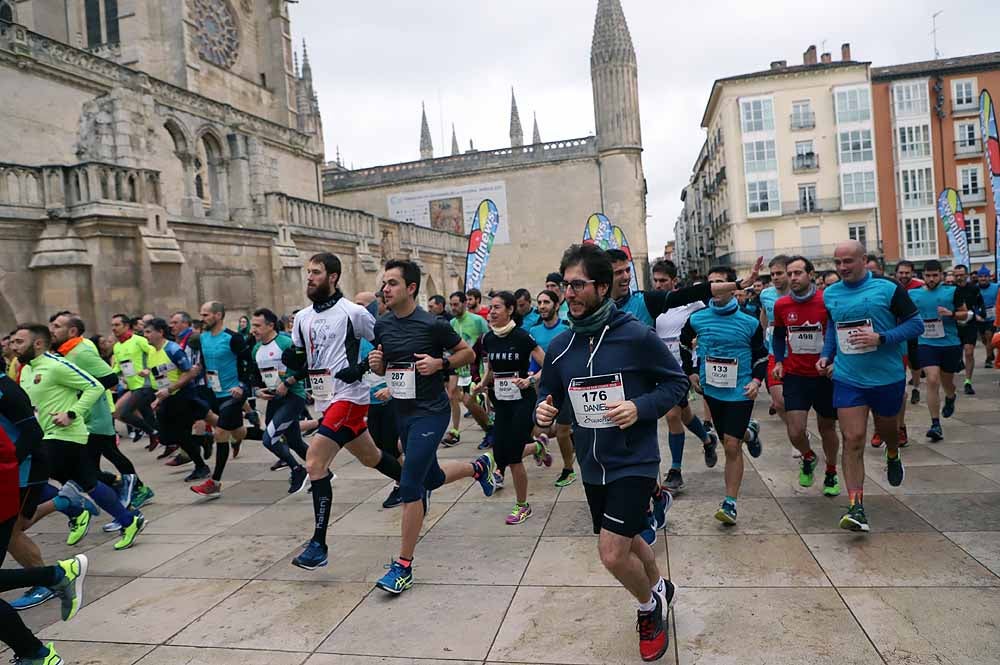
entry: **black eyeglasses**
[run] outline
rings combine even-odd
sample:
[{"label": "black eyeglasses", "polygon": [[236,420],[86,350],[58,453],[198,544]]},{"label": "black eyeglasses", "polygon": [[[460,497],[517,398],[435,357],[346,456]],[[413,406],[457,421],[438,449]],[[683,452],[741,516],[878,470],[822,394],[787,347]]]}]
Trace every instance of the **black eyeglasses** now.
[{"label": "black eyeglasses", "polygon": [[579,292],[586,288],[587,285],[595,283],[595,280],[590,280],[577,279],[569,281],[563,281],[560,283],[561,287],[564,291],[570,288],[572,288],[574,292]]}]

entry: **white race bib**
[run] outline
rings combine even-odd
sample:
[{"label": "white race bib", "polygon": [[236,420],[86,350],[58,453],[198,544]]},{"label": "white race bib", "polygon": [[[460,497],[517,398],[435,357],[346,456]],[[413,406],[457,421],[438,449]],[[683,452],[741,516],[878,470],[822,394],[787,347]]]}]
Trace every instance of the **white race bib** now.
[{"label": "white race bib", "polygon": [[738,383],[738,375],[739,363],[737,358],[726,358],[707,356],[705,366],[706,374],[706,381],[708,385],[718,388],[732,389],[737,387]]},{"label": "white race bib", "polygon": [[329,369],[309,369],[308,373],[311,389],[314,400],[322,402],[329,400],[332,396],[332,376]]},{"label": "white race bib", "polygon": [[986,320],[995,320],[996,311],[996,307],[988,307],[985,312],[986,316],[985,315]]},{"label": "white race bib", "polygon": [[279,369],[272,367],[270,368],[260,368],[261,375],[265,386],[268,390],[272,390],[276,389],[278,384],[280,381]]},{"label": "white race bib", "polygon": [[129,360],[122,360],[119,364],[122,371],[122,375],[127,378],[135,377],[137,373],[135,369],[133,361]]},{"label": "white race bib", "polygon": [[218,372],[213,370],[206,370],[206,377],[209,388],[215,393],[222,393],[222,388]]},{"label": "white race bib", "polygon": [[514,384],[513,379],[517,377],[517,372],[512,372],[508,373],[498,373],[494,374],[494,393],[499,401],[519,401],[522,397],[521,390]]},{"label": "white race bib", "polygon": [[386,377],[391,396],[396,399],[409,400],[416,399],[416,376],[415,363],[388,363],[386,370]]},{"label": "white race bib", "polygon": [[620,373],[599,376],[574,378],[569,383],[568,391],[577,424],[582,427],[592,429],[617,427],[607,415],[611,404],[625,400],[622,378]]},{"label": "white race bib", "polygon": [[765,344],[770,348],[772,344],[774,327],[773,324],[768,324],[765,331]]},{"label": "white race bib", "polygon": [[465,376],[458,376],[457,386],[462,387],[470,386],[472,383],[472,378],[470,374]]},{"label": "white race bib", "polygon": [[159,389],[168,388],[171,382],[168,377],[168,373],[172,367],[171,365],[161,365],[156,367],[152,368],[151,372],[156,386]]},{"label": "white race bib", "polygon": [[924,332],[922,336],[927,339],[940,339],[945,337],[944,325],[942,320],[938,318],[939,319],[924,319]]},{"label": "white race bib", "polygon": [[787,328],[789,345],[793,354],[818,354],[822,352],[823,342],[822,327],[818,324],[813,325],[793,326]]},{"label": "white race bib", "polygon": [[852,332],[856,330],[863,332],[874,332],[872,324],[870,319],[843,322],[837,322],[836,329],[839,351],[845,354],[861,354],[873,352],[877,349],[877,346],[857,346],[851,342],[850,337]]},{"label": "white race bib", "polygon": [[668,349],[680,365],[681,360],[679,338],[667,338],[663,340],[666,345]]}]

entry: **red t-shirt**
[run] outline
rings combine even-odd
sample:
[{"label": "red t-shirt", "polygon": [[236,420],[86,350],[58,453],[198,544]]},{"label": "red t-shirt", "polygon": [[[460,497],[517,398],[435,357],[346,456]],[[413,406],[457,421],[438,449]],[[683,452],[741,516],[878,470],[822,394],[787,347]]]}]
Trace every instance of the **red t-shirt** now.
[{"label": "red t-shirt", "polygon": [[[774,326],[786,328],[786,354],[783,364],[785,373],[797,376],[815,377],[819,375],[815,366],[819,358],[828,317],[823,298],[823,292],[817,291],[811,299],[803,303],[796,302],[790,295],[783,296],[776,301],[774,308]],[[801,352],[807,350],[816,349],[816,352]]]},{"label": "red t-shirt", "polygon": [[919,288],[925,285],[925,283],[923,280],[916,278],[912,278],[905,284],[900,284],[907,290],[911,290]]}]

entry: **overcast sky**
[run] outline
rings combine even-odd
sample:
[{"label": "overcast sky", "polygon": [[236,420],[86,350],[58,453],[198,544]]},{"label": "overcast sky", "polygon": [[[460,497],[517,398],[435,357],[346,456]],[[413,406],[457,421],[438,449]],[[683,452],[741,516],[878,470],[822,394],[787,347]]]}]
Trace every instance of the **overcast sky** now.
[{"label": "overcast sky", "polygon": [[[594,132],[589,56],[597,0],[368,0],[364,2],[304,0],[290,6],[296,49],[305,37],[324,122],[327,159],[334,159],[338,145],[345,165],[356,168],[419,159],[420,102],[425,102],[437,157],[450,153],[452,122],[464,151],[472,138],[477,149],[508,147],[510,88],[514,86],[526,140],[530,141],[532,114],[537,113],[542,141],[582,137]],[[812,2],[792,1],[669,2],[665,0],[621,0],[637,52],[645,171],[648,182],[648,233],[650,256],[660,256],[681,208],[679,197],[705,135],[699,124],[714,79],[767,68],[772,59],[798,63],[809,44],[826,47],[839,60],[842,42],[851,42],[853,57],[877,66],[932,59],[931,14],[945,8],[938,18],[938,49],[946,57],[1000,50],[1000,3],[983,0],[916,0]]]}]

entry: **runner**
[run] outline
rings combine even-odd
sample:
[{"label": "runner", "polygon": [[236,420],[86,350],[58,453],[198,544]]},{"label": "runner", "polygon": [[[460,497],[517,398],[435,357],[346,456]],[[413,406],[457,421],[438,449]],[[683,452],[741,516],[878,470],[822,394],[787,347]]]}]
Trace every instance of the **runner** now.
[{"label": "runner", "polygon": [[876,254],[868,254],[864,257],[866,264],[865,268],[877,277],[882,277],[884,273],[884,269],[882,261]]},{"label": "runner", "polygon": [[[943,439],[940,417],[950,418],[955,410],[956,394],[953,375],[962,369],[962,350],[957,322],[961,321],[972,322],[975,314],[966,308],[964,299],[957,286],[941,285],[943,275],[941,263],[936,260],[927,260],[924,265],[925,286],[908,292],[923,321],[924,331],[918,341],[918,365],[925,372],[928,386],[927,403],[931,418],[931,426],[926,435],[933,443]],[[941,408],[940,389],[943,385],[945,393],[944,408]]]},{"label": "runner", "polygon": [[485,320],[488,315],[489,308],[482,304],[482,292],[477,288],[471,288],[466,291],[465,294],[467,298],[467,307],[468,311],[479,316],[481,318]]},{"label": "runner", "polygon": [[443,385],[443,370],[460,367],[472,361],[475,354],[451,327],[416,305],[421,276],[420,268],[412,261],[392,260],[385,264],[382,289],[389,311],[375,323],[375,348],[368,357],[372,371],[388,378],[387,382],[395,402],[404,458],[399,494],[403,500],[400,554],[376,586],[391,594],[400,594],[413,585],[413,559],[416,545],[425,516],[430,492],[446,484],[470,477],[477,479],[487,497],[495,490],[495,464],[490,454],[483,454],[471,463],[454,461],[439,464],[436,453],[437,447],[447,428],[450,416],[448,400]]},{"label": "runner", "polygon": [[210,412],[205,420],[214,428],[215,462],[212,476],[199,485],[190,487],[192,492],[211,499],[218,499],[221,495],[223,474],[229,457],[231,443],[235,459],[246,433],[244,421],[243,406],[250,393],[248,368],[250,352],[242,335],[224,327],[225,306],[219,301],[208,301],[201,306],[200,313],[204,328],[198,337],[207,387],[204,395],[209,401]]},{"label": "runner", "polygon": [[985,318],[985,305],[981,291],[977,283],[969,283],[968,267],[960,264],[953,267],[954,283],[958,299],[974,314],[968,323],[962,320],[957,321],[958,335],[963,348],[965,369],[965,379],[963,388],[965,395],[975,395],[972,380],[975,362],[974,357],[974,351],[978,333],[978,327],[975,321],[976,316]]},{"label": "runner", "polygon": [[837,459],[839,440],[836,428],[836,412],[833,406],[833,385],[828,377],[820,375],[816,367],[824,341],[824,330],[828,320],[822,292],[817,289],[813,281],[814,265],[801,255],[787,258],[786,271],[790,286],[790,293],[776,301],[774,308],[774,330],[773,345],[775,364],[772,371],[778,379],[783,379],[787,430],[790,442],[801,455],[799,481],[801,487],[813,486],[817,458],[810,445],[806,431],[809,409],[815,410],[826,465],[822,494],[833,497],[840,495],[840,486],[837,474]]},{"label": "runner", "polygon": [[[691,314],[680,335],[680,349],[684,370],[696,391],[703,394],[717,431],[721,435],[725,454],[725,495],[714,517],[725,525],[734,525],[737,520],[737,501],[744,470],[742,443],[746,440],[748,453],[755,458],[760,456],[762,448],[757,424],[751,419],[754,403],[767,368],[767,353],[761,321],[740,311],[733,293],[731,289],[721,295],[714,295],[707,308]],[[735,282],[736,276],[730,267],[715,267],[708,272],[708,284]],[[698,341],[698,366],[694,365],[692,349],[695,337]]]},{"label": "runner", "polygon": [[114,361],[111,368],[122,377],[128,390],[116,403],[115,416],[134,430],[133,441],[137,442],[143,434],[150,436],[146,451],[153,451],[159,444],[156,418],[150,406],[155,397],[148,375],[142,375],[141,371],[147,368],[147,355],[150,350],[148,343],[141,335],[134,334],[130,318],[124,314],[115,314],[111,320],[111,329],[116,341],[113,348]]},{"label": "runner", "polygon": [[574,433],[584,487],[602,564],[638,601],[639,652],[644,661],[661,659],[669,645],[667,616],[675,594],[674,584],[662,577],[654,552],[639,534],[649,528],[649,500],[657,486],[660,458],[657,437],[657,420],[682,400],[689,387],[672,356],[648,324],[636,321],[616,308],[610,294],[616,278],[610,255],[594,245],[571,245],[564,254],[561,263],[562,279],[570,309],[569,325],[573,334],[562,334],[550,344],[545,360],[535,417],[539,427],[550,427],[568,400],[575,413]]},{"label": "runner", "polygon": [[[452,447],[460,442],[459,426],[461,419],[461,406],[465,406],[480,426],[488,433],[487,438],[492,441],[488,416],[484,410],[471,395],[472,374],[469,366],[462,366],[448,373],[447,389],[451,406],[451,428],[441,443],[447,447]],[[471,349],[488,330],[488,325],[484,318],[467,308],[469,300],[466,294],[461,291],[456,291],[449,297],[452,316],[450,326]]]},{"label": "runner", "polygon": [[[539,294],[536,301],[540,319],[539,323],[530,329],[529,333],[535,339],[542,351],[546,352],[551,341],[570,328],[565,321],[559,318],[558,313],[560,297],[559,292],[546,289]],[[571,405],[566,404],[555,421],[554,431],[560,450],[563,466],[559,477],[554,483],[556,487],[565,487],[576,481],[576,475],[574,468],[575,454],[572,433],[572,421],[573,415]],[[542,368],[533,363],[528,371],[535,372]],[[550,428],[548,437],[554,432]]]},{"label": "runner", "polygon": [[[435,294],[428,299],[428,311],[434,315],[442,318],[446,321],[450,321],[452,316],[447,310],[448,304],[443,295]],[[380,292],[375,294],[377,298],[381,301]]]},{"label": "runner", "polygon": [[[35,407],[43,433],[43,443],[50,468],[50,477],[64,485],[71,480],[121,525],[121,537],[114,545],[115,551],[131,547],[146,523],[142,513],[122,506],[116,493],[98,479],[97,466],[86,448],[89,433],[82,418],[104,394],[104,388],[89,374],[50,351],[52,339],[47,326],[26,324],[18,327],[11,340],[22,364],[19,381]],[[75,506],[69,513],[74,524],[70,536],[77,543],[89,529],[90,512]],[[40,499],[44,501],[55,498],[56,490],[47,484]]]},{"label": "runner", "polygon": [[[2,566],[22,511],[22,504],[19,498],[19,468],[29,467],[42,444],[43,433],[36,420],[27,394],[6,373],[0,372],[0,566]],[[84,601],[84,585],[88,564],[87,556],[79,555],[50,566],[33,566],[18,570],[0,569],[0,592],[24,588],[49,589],[61,598],[61,618],[66,622],[76,616]],[[15,665],[60,665],[64,662],[57,653],[52,643],[43,645],[24,624],[10,604],[0,598],[0,640],[13,651]]]},{"label": "runner", "polygon": [[991,341],[995,329],[996,305],[999,295],[997,282],[992,281],[989,269],[984,266],[977,272],[977,281],[984,304],[984,311],[982,317],[977,317],[977,325],[980,339],[986,349],[986,357],[984,368],[988,369],[993,367],[994,357],[994,351]]},{"label": "runner", "polygon": [[290,375],[276,385],[275,394],[283,397],[308,375],[317,412],[322,414],[318,430],[307,448],[306,467],[311,484],[315,524],[313,536],[302,552],[292,560],[293,565],[308,570],[328,565],[328,551],[326,540],[332,500],[332,474],[330,467],[340,450],[345,448],[365,465],[396,481],[400,479],[400,464],[394,456],[378,449],[368,431],[365,420],[369,409],[369,387],[361,381],[366,369],[358,363],[361,339],[372,339],[375,320],[368,310],[345,299],[339,287],[342,268],[340,259],[332,253],[320,253],[312,256],[306,266],[307,278],[306,294],[313,304],[297,313],[292,337],[293,347],[285,352],[283,359]]},{"label": "runner", "polygon": [[288,494],[298,493],[307,487],[308,475],[305,468],[293,454],[292,450],[303,460],[307,460],[307,447],[300,432],[299,418],[305,409],[305,392],[303,383],[294,383],[282,397],[277,394],[278,385],[289,376],[282,358],[285,352],[294,345],[290,336],[277,332],[278,317],[271,309],[261,308],[253,312],[251,320],[251,333],[256,341],[251,354],[253,383],[257,386],[256,396],[267,403],[262,444],[290,469]]},{"label": "runner", "polygon": [[821,375],[832,375],[834,386],[834,402],[844,442],[843,469],[851,506],[840,522],[841,528],[868,533],[869,527],[863,504],[865,434],[869,411],[874,414],[875,425],[886,445],[887,477],[891,486],[900,486],[905,476],[898,446],[897,416],[904,395],[905,373],[902,361],[906,340],[915,338],[923,332],[923,324],[907,290],[890,279],[874,276],[865,266],[865,247],[855,240],[837,244],[834,261],[842,280],[824,290],[824,302],[829,315],[823,351],[816,365]]},{"label": "runner", "polygon": [[532,336],[522,326],[515,312],[517,297],[509,291],[500,291],[491,299],[490,330],[483,339],[487,368],[482,381],[475,391],[485,391],[488,385],[492,403],[495,405],[496,419],[493,453],[500,475],[504,474],[506,468],[510,468],[515,486],[516,502],[506,521],[509,526],[522,523],[532,516],[532,509],[527,501],[528,479],[522,459],[533,455],[537,466],[551,466],[552,460],[544,440],[536,440],[532,438],[533,420],[532,415],[536,401],[535,386],[541,371],[529,371],[530,360],[540,367],[544,362],[544,353]]},{"label": "runner", "polygon": [[565,295],[561,285],[562,279],[560,272],[552,272],[547,275],[545,282],[545,289],[558,294],[559,302],[557,313],[560,320],[566,321],[568,318],[568,304],[565,300]]},{"label": "runner", "polygon": [[[683,452],[685,441],[685,427],[691,430],[703,445],[703,450],[706,466],[711,469],[717,464],[718,437],[715,433],[706,431],[702,422],[692,411],[686,394],[679,404],[672,408],[667,414],[669,448],[671,456],[671,465],[663,484],[674,495],[684,490],[682,471]],[[659,337],[668,347],[678,364],[682,362],[680,351],[680,333],[691,314],[706,307],[704,301],[698,301],[668,310],[656,318],[656,330]],[[677,286],[677,268],[672,262],[662,259],[653,264],[651,271],[655,291],[673,292]]]},{"label": "runner", "polygon": [[[918,403],[920,398],[920,388],[921,373],[916,361],[916,340],[909,340],[907,344],[907,353],[904,357],[904,363],[910,370],[910,384],[912,388],[909,402],[914,405]],[[909,291],[924,286],[924,281],[914,276],[915,266],[911,261],[901,260],[896,267],[896,281]],[[906,402],[905,399],[900,412],[899,422],[900,432],[900,445],[905,446],[908,442],[905,422]],[[876,432],[873,436],[872,445],[877,447],[882,444]]]},{"label": "runner", "polygon": [[520,327],[528,331],[540,322],[540,316],[534,306],[534,300],[531,294],[527,289],[520,288],[513,292],[517,303],[517,312],[521,319]]},{"label": "runner", "polygon": [[786,271],[787,255],[776,255],[769,263],[769,270],[771,278],[771,285],[761,291],[759,297],[761,308],[760,320],[765,332],[765,343],[768,350],[768,365],[765,381],[771,400],[770,416],[776,414],[785,422],[783,391],[781,379],[775,378],[774,371],[775,359],[773,353],[772,344],[774,324],[774,305],[779,298],[786,296],[789,292],[789,281]]}]

